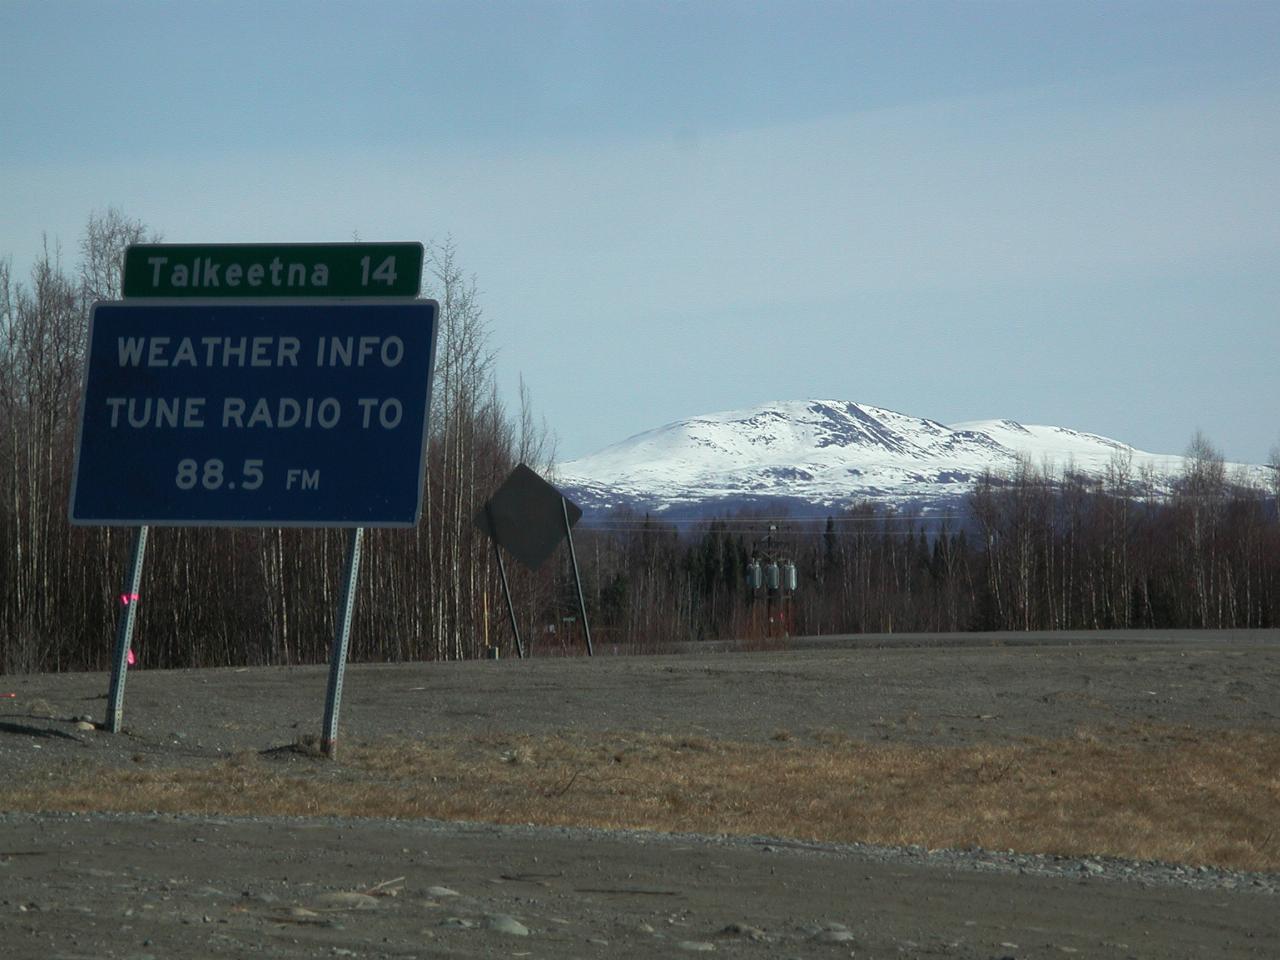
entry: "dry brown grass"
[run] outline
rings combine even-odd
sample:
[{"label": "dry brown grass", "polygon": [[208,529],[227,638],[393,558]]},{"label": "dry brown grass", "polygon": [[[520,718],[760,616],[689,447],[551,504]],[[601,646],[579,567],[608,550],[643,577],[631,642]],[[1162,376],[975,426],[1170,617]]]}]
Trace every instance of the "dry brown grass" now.
[{"label": "dry brown grass", "polygon": [[1257,870],[1280,870],[1280,735],[1246,731],[1210,733],[1148,728],[1098,733],[1083,732],[1063,740],[957,747],[932,747],[864,742],[827,731],[804,736],[787,733],[762,744],[690,736],[621,735],[493,736],[343,746],[341,764],[301,758],[286,763],[249,753],[200,768],[99,769],[0,791],[0,806],[7,809],[145,811],[426,818],[633,828],[963,848],[972,846],[1069,855],[1110,855]]}]

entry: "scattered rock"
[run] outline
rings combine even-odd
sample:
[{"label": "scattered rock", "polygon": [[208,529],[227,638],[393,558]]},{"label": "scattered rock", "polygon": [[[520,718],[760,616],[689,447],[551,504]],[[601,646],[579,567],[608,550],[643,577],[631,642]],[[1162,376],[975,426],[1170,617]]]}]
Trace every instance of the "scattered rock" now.
[{"label": "scattered rock", "polygon": [[706,941],[679,941],[674,945],[679,949],[691,952],[714,952],[716,948],[714,944]]},{"label": "scattered rock", "polygon": [[846,930],[824,930],[815,935],[812,939],[817,942],[826,943],[842,943],[851,941],[855,938],[852,933]]},{"label": "scattered rock", "polygon": [[439,898],[450,897],[457,897],[461,895],[458,892],[450,888],[443,886],[435,885],[427,888],[426,893],[431,896]]},{"label": "scattered rock", "polygon": [[854,935],[844,924],[837,922],[827,922],[815,931],[811,937],[814,941],[824,943],[845,943],[854,940]]},{"label": "scattered rock", "polygon": [[726,938],[742,938],[757,942],[763,942],[768,940],[768,936],[762,929],[749,925],[735,922],[728,925],[721,930],[719,936]]},{"label": "scattered rock", "polygon": [[525,936],[529,935],[529,929],[517,919],[509,915],[503,914],[488,914],[482,917],[481,926],[485,929],[516,936]]},{"label": "scattered rock", "polygon": [[438,924],[439,927],[455,929],[469,929],[476,926],[475,922],[466,918],[453,916],[442,919]]},{"label": "scattered rock", "polygon": [[323,894],[315,901],[322,906],[329,909],[372,909],[378,906],[379,902],[377,898],[367,894],[356,892],[335,892]]},{"label": "scattered rock", "polygon": [[95,724],[93,722],[82,719],[75,722],[75,728],[80,731],[93,731],[97,729]]}]

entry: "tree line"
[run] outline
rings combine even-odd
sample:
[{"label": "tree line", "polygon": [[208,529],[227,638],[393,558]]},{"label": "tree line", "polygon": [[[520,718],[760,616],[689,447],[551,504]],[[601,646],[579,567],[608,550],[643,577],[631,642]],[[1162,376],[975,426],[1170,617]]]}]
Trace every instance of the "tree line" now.
[{"label": "tree line", "polygon": [[[654,651],[687,641],[779,642],[784,635],[919,631],[1280,626],[1280,481],[1265,491],[1229,475],[1219,451],[1197,434],[1183,474],[1169,490],[1118,457],[1101,479],[1024,462],[1006,476],[988,475],[946,516],[860,504],[818,521],[744,513],[687,526],[620,511],[578,526],[574,536],[597,650]],[[109,209],[89,216],[74,265],[65,264],[59,245],[46,243],[25,280],[0,259],[0,672],[104,669],[110,656],[132,538],[129,529],[70,526],[67,511],[90,305],[119,297],[121,252],[128,243],[161,239],[143,224]],[[493,547],[472,522],[482,505],[519,461],[550,477],[555,446],[523,386],[514,412],[497,395],[495,351],[475,278],[466,273],[451,242],[427,248],[425,293],[439,301],[441,326],[434,377],[422,519],[414,529],[367,532],[350,654],[355,660],[465,659],[514,650]],[[136,653],[143,667],[323,663],[334,638],[348,534],[327,529],[161,528],[152,531],[137,616]],[[536,572],[506,563],[521,632],[536,655],[582,652],[585,642],[566,550]],[[795,591],[752,586],[744,574],[754,556],[794,563],[798,582]]]},{"label": "tree line", "polygon": [[[1256,628],[1280,626],[1280,468],[1268,490],[1228,474],[1222,455],[1199,433],[1191,442],[1182,475],[1171,484],[1133,470],[1130,460],[1118,455],[1102,478],[1023,461],[1005,475],[988,474],[945,516],[863,503],[818,521],[747,513],[682,528],[650,517],[617,516],[587,535],[582,552],[597,556],[595,605],[602,635],[627,644],[652,644],[654,638],[776,641],[780,636],[858,633],[1161,628]],[[744,571],[753,556],[794,562],[800,583],[794,592],[749,586]]]}]

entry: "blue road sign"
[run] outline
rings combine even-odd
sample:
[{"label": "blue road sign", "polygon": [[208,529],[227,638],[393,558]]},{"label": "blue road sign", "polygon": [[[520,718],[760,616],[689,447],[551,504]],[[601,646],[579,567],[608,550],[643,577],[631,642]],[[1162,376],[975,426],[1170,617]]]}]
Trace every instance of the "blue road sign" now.
[{"label": "blue road sign", "polygon": [[73,523],[86,525],[341,526],[351,527],[412,526],[420,516],[431,378],[437,330],[437,304],[422,300],[197,302],[189,301],[101,302],[93,305],[70,514]]}]

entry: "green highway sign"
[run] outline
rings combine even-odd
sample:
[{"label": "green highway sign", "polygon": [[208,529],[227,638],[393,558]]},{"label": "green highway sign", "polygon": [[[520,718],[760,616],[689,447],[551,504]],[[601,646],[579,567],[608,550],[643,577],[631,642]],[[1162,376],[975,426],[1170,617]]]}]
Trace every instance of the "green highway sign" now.
[{"label": "green highway sign", "polygon": [[125,249],[122,295],[126,298],[291,298],[416,297],[419,292],[424,251],[421,242],[396,243],[300,244],[134,244]]}]

